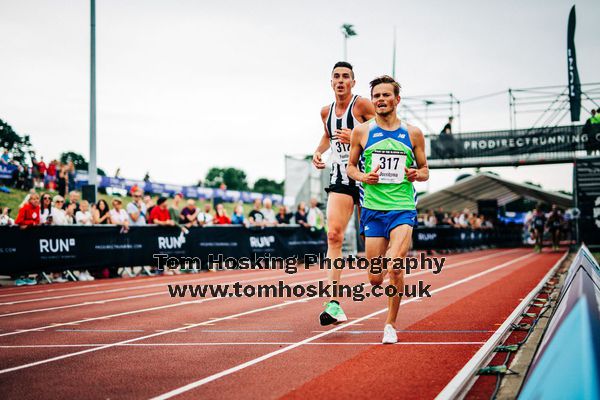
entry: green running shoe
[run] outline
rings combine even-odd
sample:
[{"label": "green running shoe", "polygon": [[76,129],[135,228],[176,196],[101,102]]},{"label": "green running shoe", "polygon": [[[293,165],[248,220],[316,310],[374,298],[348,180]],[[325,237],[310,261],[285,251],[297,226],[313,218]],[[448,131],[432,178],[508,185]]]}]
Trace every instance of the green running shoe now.
[{"label": "green running shoe", "polygon": [[337,301],[331,301],[325,304],[325,309],[320,315],[320,322],[322,326],[330,325],[339,323],[347,321],[347,317],[341,307]]}]

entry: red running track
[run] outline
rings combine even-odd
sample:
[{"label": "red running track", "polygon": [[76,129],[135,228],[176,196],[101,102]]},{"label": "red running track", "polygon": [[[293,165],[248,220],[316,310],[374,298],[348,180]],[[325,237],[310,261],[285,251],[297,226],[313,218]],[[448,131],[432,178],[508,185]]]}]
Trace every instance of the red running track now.
[{"label": "red running track", "polygon": [[[270,284],[282,279],[288,284],[315,284],[325,273],[315,268],[287,276],[283,271],[233,271],[164,277],[74,283],[47,286],[0,289],[0,386],[3,398],[188,398],[294,398],[434,398],[485,342],[563,254],[559,253],[534,254],[529,249],[504,249],[472,252],[448,257],[442,273],[435,275],[428,271],[407,276],[407,284],[422,280],[431,285],[432,298],[403,299],[397,326],[400,342],[396,345],[380,345],[386,305],[386,298],[368,298],[363,301],[344,300],[343,306],[350,319],[346,324],[324,328],[317,324],[323,298],[170,298],[167,283],[225,283]],[[357,284],[366,281],[365,271],[349,270],[343,276],[346,284]]]}]

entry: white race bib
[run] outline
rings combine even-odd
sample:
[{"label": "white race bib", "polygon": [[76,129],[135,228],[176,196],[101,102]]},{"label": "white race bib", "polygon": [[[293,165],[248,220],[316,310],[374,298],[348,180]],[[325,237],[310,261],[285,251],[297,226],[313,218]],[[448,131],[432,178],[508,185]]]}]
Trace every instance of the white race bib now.
[{"label": "white race bib", "polygon": [[404,167],[405,169],[407,155],[404,151],[396,150],[376,150],[372,152],[372,166],[371,170],[374,170],[378,164],[380,176],[379,179],[379,183],[388,184],[399,184],[403,182],[405,175]]}]

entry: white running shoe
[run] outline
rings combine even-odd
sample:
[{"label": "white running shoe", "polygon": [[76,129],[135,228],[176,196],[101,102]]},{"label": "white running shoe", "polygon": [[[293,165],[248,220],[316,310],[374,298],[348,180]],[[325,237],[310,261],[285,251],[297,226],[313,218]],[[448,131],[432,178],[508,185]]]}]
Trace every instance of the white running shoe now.
[{"label": "white running shoe", "polygon": [[383,334],[382,344],[393,344],[398,342],[397,334],[395,328],[390,324],[386,324],[384,328],[384,336]]}]

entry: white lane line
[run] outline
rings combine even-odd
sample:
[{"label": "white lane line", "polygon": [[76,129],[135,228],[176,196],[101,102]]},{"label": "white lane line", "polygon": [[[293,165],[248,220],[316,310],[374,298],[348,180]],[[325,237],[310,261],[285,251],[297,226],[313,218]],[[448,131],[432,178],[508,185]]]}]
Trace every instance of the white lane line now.
[{"label": "white lane line", "polygon": [[[33,313],[63,309],[89,306],[133,299],[151,297],[165,294],[165,290],[145,294],[128,296],[103,300],[91,301],[67,305],[37,309],[27,310],[4,314],[0,314],[0,318],[13,316]],[[303,275],[311,275],[317,272],[323,272],[315,270],[313,271],[304,272]],[[275,278],[278,276],[270,276],[268,277],[258,278],[254,280],[262,280]],[[221,285],[231,284],[238,281],[230,281],[219,283]],[[178,285],[188,284],[187,281],[183,281]],[[159,286],[166,286],[171,283],[165,283]],[[250,282],[248,281],[239,281],[242,282]]]},{"label": "white lane line", "polygon": [[144,330],[126,329],[127,330],[111,329],[58,329],[54,331],[57,332],[144,332]]},{"label": "white lane line", "polygon": [[[25,329],[20,329],[13,331],[0,334],[0,337],[9,336],[23,333],[39,331],[53,327],[75,325],[82,323],[113,318],[128,315],[154,311],[162,309],[176,307],[191,304],[197,304],[218,299],[221,299],[221,296],[216,298],[211,298],[198,300],[182,301],[178,303],[161,306],[140,309],[97,317],[93,317],[80,320],[63,323],[55,323],[41,327]],[[446,269],[450,269],[475,262],[488,259],[497,256],[497,254],[492,254],[456,263],[456,264],[446,267]],[[285,300],[286,304],[288,302],[294,303],[299,302],[305,302],[311,300],[309,297],[297,300]],[[247,283],[260,280],[271,279],[270,277],[264,277],[251,280],[242,281]],[[422,272],[413,273],[409,276],[416,276],[427,273],[429,271],[420,271]],[[343,275],[346,277],[355,276],[365,272],[360,272]],[[503,253],[503,255],[509,254],[515,252],[515,250],[511,250]],[[320,280],[315,280],[313,281],[305,281],[308,282],[316,282]],[[301,282],[295,284],[303,284]]]},{"label": "white lane line", "polygon": [[[195,282],[205,282],[218,280],[223,278],[228,279],[233,277],[215,277],[210,278],[199,278],[182,281],[183,280],[164,282],[156,283],[145,285],[130,287],[119,288],[95,291],[90,292],[76,293],[64,295],[39,298],[22,300],[13,301],[0,303],[0,306],[11,305],[59,299],[69,298],[99,294],[103,294],[142,289],[157,287],[173,284],[187,284]],[[284,276],[280,273],[276,273],[268,275],[272,277]],[[281,270],[276,270],[276,272],[281,272]],[[307,270],[311,272],[316,272],[317,270],[312,271]],[[239,274],[238,276],[243,276],[243,274]],[[260,276],[260,273],[255,274]],[[275,270],[271,270],[270,272]]]},{"label": "white lane line", "polygon": [[[24,292],[20,292],[4,293],[0,294],[0,298],[14,296],[31,295],[54,292],[62,291],[87,289],[95,287],[110,286],[117,286],[141,283],[139,279],[126,280],[126,281],[91,284],[83,284],[76,286],[39,290]],[[241,276],[246,276],[250,273],[265,273],[272,270],[250,270],[239,274],[231,273],[229,274],[225,273],[227,279],[234,278]],[[446,256],[450,262],[457,261],[454,259],[465,256],[473,253],[462,253],[453,255]],[[173,281],[169,282],[163,282],[159,284],[167,284],[186,283],[189,281]],[[152,278],[154,281],[159,279],[168,278],[163,276],[155,277],[144,277],[145,280]],[[502,250],[494,250],[494,254],[501,254],[507,252]],[[312,272],[319,269],[313,266],[308,271]],[[127,290],[138,288],[135,286],[124,288],[122,289]],[[214,280],[220,277],[213,276],[213,278],[207,280]],[[205,272],[200,272],[203,274],[208,274]],[[281,269],[276,270],[281,272]],[[15,304],[13,302],[8,304]],[[143,285],[142,288],[146,286]]]},{"label": "white lane line", "polygon": [[[188,343],[130,343],[117,345],[114,347],[167,347],[206,346],[246,346],[267,345],[271,346],[280,345],[292,345],[296,342],[190,342]],[[51,344],[47,345],[0,345],[0,348],[6,349],[29,348],[66,348],[89,347],[99,347],[107,345],[105,344]],[[481,345],[486,342],[399,342],[395,345],[433,345],[437,346],[442,345]],[[338,346],[369,345],[380,345],[382,342],[311,342],[304,345],[325,346],[333,345]]]},{"label": "white lane line", "polygon": [[[0,314],[0,318],[26,314],[70,308],[88,306],[132,299],[150,297],[164,294],[164,290],[160,292],[154,292],[146,294],[129,296],[110,299],[79,303],[68,305],[22,311],[4,314]],[[508,251],[501,252],[490,255],[481,256],[481,257],[469,260],[464,260],[453,265],[446,267],[447,268],[453,267],[476,261],[487,259],[500,255],[504,255],[517,251],[515,250],[510,250]],[[311,274],[315,272],[322,272],[322,270],[310,270],[304,274]],[[171,283],[166,282],[160,285],[167,285]],[[178,284],[184,284],[188,281],[183,281]],[[227,282],[223,282],[222,284],[227,284]]]},{"label": "white lane line", "polygon": [[[292,301],[288,301],[277,304],[248,311],[216,319],[210,319],[206,321],[169,330],[131,339],[109,344],[94,348],[66,354],[6,369],[0,370],[0,374],[11,372],[72,357],[121,345],[151,338],[185,330],[199,326],[209,325],[216,322],[232,319],[243,316],[283,307],[292,304],[319,298],[315,297],[313,298],[301,299]],[[343,325],[340,327],[319,335],[313,337],[309,342],[315,340],[322,335],[341,329]],[[430,272],[428,271],[420,271],[409,276],[417,276]],[[529,253],[526,255],[518,258],[508,263],[513,263],[525,257],[533,255]],[[346,275],[346,277],[364,274],[363,271]],[[385,309],[363,318],[368,319],[384,311]],[[358,319],[347,324],[348,326],[362,321],[364,319]],[[312,282],[316,282],[319,280],[310,280],[303,282],[299,282],[295,284],[302,284]],[[197,302],[220,299],[220,297],[196,301]],[[461,266],[461,262],[452,266],[453,267]],[[491,269],[484,272],[488,273],[496,269]],[[474,259],[464,263],[476,261],[478,259]],[[430,291],[434,293],[441,289]],[[407,300],[404,304],[412,301]],[[451,287],[457,283],[447,286]]]},{"label": "white lane line", "polygon": [[[62,323],[54,323],[36,328],[22,329],[17,330],[0,334],[0,337],[10,336],[29,332],[33,332],[60,326],[68,326],[88,322],[108,319],[118,317],[147,312],[182,306],[192,304],[198,304],[211,301],[228,298],[229,297],[213,297],[194,300],[182,301],[165,305],[146,308],[95,317],[86,318],[80,320]],[[246,284],[252,282],[272,279],[272,277],[265,277],[242,281]],[[313,282],[317,282],[321,279],[298,282],[289,282],[298,285]],[[232,284],[238,281],[223,282],[222,284]],[[362,274],[362,272],[358,273],[352,274],[346,276],[352,276]],[[162,293],[165,294],[164,290]]]},{"label": "white lane line", "polygon": [[[363,317],[332,329],[326,332],[321,333],[259,357],[212,375],[206,377],[153,398],[151,400],[165,400],[196,388],[249,367],[298,347],[314,341],[366,319],[387,312],[387,307]],[[461,284],[478,278],[509,266],[517,262],[533,256],[533,254],[527,254],[512,260],[504,263],[450,284],[431,291],[432,294],[447,290]],[[414,301],[413,299],[408,299],[400,305],[404,306]]]}]

